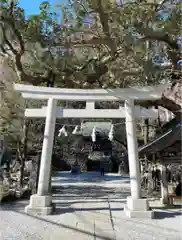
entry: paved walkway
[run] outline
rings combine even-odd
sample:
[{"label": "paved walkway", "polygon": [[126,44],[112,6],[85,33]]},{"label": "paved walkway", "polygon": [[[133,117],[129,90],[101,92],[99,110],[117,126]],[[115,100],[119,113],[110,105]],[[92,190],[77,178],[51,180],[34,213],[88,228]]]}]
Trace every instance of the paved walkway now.
[{"label": "paved walkway", "polygon": [[74,176],[69,173],[59,173],[52,180],[54,193],[53,198],[56,205],[56,214],[50,216],[38,217],[26,216],[23,211],[27,202],[24,201],[11,205],[2,206],[0,212],[0,240],[65,240],[96,240],[100,239],[117,240],[148,240],[152,239],[163,240],[178,240],[182,239],[182,218],[180,209],[166,210],[161,211],[158,219],[153,220],[131,219],[126,218],[124,214],[123,209],[126,197],[130,194],[129,180],[116,175],[108,175],[102,178],[96,173],[90,173]]}]

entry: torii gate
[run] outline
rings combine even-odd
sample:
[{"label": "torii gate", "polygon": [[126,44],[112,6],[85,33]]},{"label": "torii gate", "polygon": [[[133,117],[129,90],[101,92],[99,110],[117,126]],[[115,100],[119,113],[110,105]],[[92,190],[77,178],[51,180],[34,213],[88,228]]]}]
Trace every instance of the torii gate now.
[{"label": "torii gate", "polygon": [[[42,150],[40,170],[37,194],[31,196],[29,205],[25,209],[25,213],[49,215],[52,211],[52,197],[49,193],[49,187],[51,163],[56,118],[126,118],[126,128],[130,176],[131,196],[127,198],[127,203],[125,208],[125,212],[128,217],[146,217],[153,218],[153,212],[149,211],[149,207],[147,199],[141,199],[141,193],[140,174],[139,167],[138,150],[136,134],[136,126],[135,119],[136,117],[151,118],[158,118],[158,111],[155,109],[146,109],[134,106],[134,100],[151,100],[160,99],[163,91],[166,87],[166,85],[149,86],[141,88],[139,87],[134,87],[122,89],[74,89],[56,88],[40,87],[29,85],[14,84],[14,89],[20,92],[24,99],[35,99],[48,100],[47,107],[43,107],[40,109],[25,109],[25,117],[32,118],[34,117],[39,118],[46,118],[43,145]],[[56,106],[57,100],[76,101],[86,101],[86,109],[64,109]],[[125,106],[118,109],[95,109],[94,105],[96,101],[125,101]]]}]

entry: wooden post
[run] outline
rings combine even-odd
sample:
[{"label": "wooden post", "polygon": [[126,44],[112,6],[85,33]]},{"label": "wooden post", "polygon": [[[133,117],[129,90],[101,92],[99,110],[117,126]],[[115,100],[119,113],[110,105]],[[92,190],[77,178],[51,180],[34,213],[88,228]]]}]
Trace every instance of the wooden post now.
[{"label": "wooden post", "polygon": [[38,189],[38,187],[39,176],[40,168],[40,164],[41,158],[40,153],[37,157],[37,167],[36,172],[37,170],[36,181],[36,193]]},{"label": "wooden post", "polygon": [[161,166],[161,201],[163,204],[167,204],[168,202],[168,185],[166,171],[166,167],[162,161]]}]

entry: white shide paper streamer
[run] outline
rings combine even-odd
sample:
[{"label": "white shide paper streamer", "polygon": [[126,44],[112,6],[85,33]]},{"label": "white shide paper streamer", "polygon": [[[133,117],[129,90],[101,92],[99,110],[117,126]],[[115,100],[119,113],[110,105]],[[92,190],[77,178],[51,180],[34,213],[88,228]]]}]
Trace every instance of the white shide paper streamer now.
[{"label": "white shide paper streamer", "polygon": [[65,126],[63,126],[59,131],[58,137],[59,135],[59,137],[63,134],[66,136],[68,136],[68,134],[65,128]]},{"label": "white shide paper streamer", "polygon": [[96,140],[96,128],[95,125],[92,131],[91,138],[92,136],[92,142],[95,142]]}]

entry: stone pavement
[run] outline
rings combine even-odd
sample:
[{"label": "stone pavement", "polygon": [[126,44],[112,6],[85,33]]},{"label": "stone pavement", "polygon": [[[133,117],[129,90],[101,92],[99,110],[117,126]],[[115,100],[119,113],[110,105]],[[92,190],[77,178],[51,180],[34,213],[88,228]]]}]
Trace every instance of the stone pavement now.
[{"label": "stone pavement", "polygon": [[129,178],[125,177],[121,177],[116,174],[110,174],[104,177],[104,179],[100,177],[98,173],[88,173],[74,176],[69,173],[57,173],[57,176],[52,178],[53,192],[53,199],[56,204],[56,213],[49,216],[34,217],[25,215],[23,211],[27,201],[21,201],[15,204],[2,206],[0,212],[0,240],[63,240],[96,240],[100,239],[113,240],[148,240],[152,239],[163,240],[178,240],[182,239],[182,222],[181,209],[170,209],[160,210],[157,219],[150,220],[136,219],[129,219],[125,217],[123,210],[126,197],[130,194]]}]

